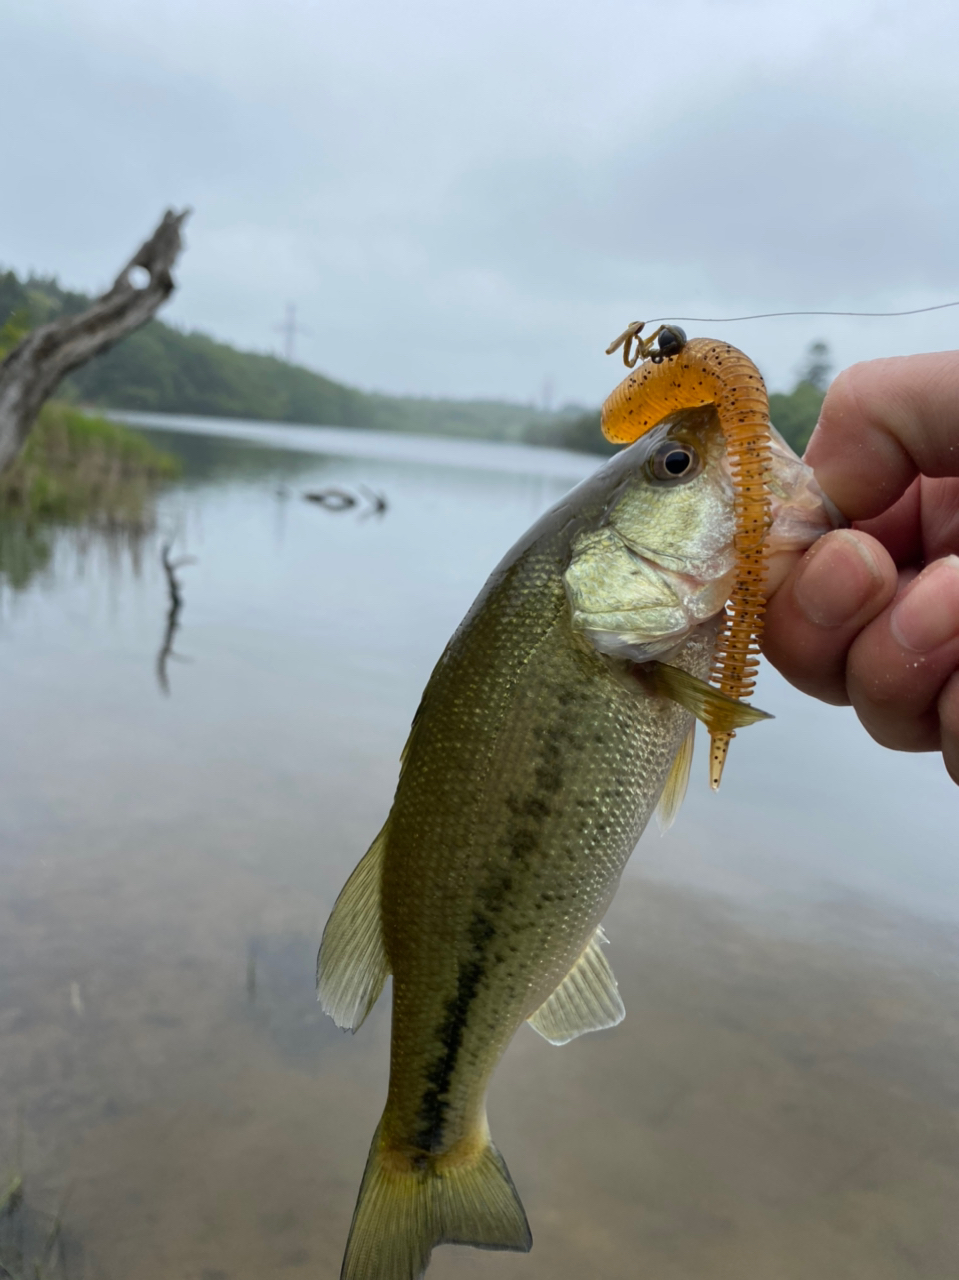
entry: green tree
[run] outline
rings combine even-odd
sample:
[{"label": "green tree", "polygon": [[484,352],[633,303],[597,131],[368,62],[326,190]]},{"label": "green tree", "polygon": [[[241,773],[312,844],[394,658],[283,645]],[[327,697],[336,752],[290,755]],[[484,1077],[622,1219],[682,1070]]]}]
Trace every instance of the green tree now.
[{"label": "green tree", "polygon": [[818,419],[829,381],[832,364],[827,344],[820,339],[810,345],[799,371],[799,379],[790,394],[774,393],[770,395],[770,417],[773,424],[798,454],[803,454]]},{"label": "green tree", "polygon": [[[372,428],[474,438],[522,439],[531,414],[526,406],[490,400],[461,401],[389,396],[364,392],[272,356],[243,352],[195,331],[188,333],[154,319],[67,377],[58,391],[59,398],[89,406]],[[53,278],[32,277],[21,283],[12,272],[0,273],[0,326],[13,315],[18,326],[25,316],[28,328],[82,311],[89,301],[83,295],[67,291]],[[536,418],[551,423],[555,415],[539,413]]]},{"label": "green tree", "polygon": [[0,361],[7,356],[29,332],[32,326],[27,308],[20,308],[8,317],[0,326]]},{"label": "green tree", "polygon": [[600,410],[594,410],[581,415],[557,428],[556,435],[552,442],[561,447],[581,452],[589,452],[610,456],[619,450],[620,446],[612,444],[603,436],[600,424]]},{"label": "green tree", "polygon": [[832,365],[828,346],[823,340],[818,340],[809,345],[805,361],[799,372],[799,384],[808,383],[824,394],[829,384]]}]

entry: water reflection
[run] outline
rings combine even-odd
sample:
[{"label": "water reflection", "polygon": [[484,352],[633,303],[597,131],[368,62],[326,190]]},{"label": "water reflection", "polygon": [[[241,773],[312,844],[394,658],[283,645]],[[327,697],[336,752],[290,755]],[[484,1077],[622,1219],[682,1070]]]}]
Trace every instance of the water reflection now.
[{"label": "water reflection", "polygon": [[289,482],[315,467],[315,456],[289,447],[281,449],[240,438],[163,430],[155,424],[153,428],[141,427],[143,433],[159,448],[175,454],[183,465],[183,482],[191,488],[235,482],[249,482],[260,486],[274,479]]},{"label": "water reflection", "polygon": [[156,661],[157,680],[163,694],[169,696],[170,688],[167,666],[171,658],[181,661],[187,660],[174,652],[173,647],[175,637],[180,625],[180,616],[183,604],[183,599],[180,581],[177,575],[179,569],[196,563],[196,556],[183,556],[174,561],[170,559],[171,543],[165,543],[161,550],[161,563],[166,575],[169,597],[169,603],[163,637]]},{"label": "water reflection", "polygon": [[61,571],[74,577],[88,571],[99,573],[101,568],[92,568],[92,559],[120,575],[130,571],[139,573],[144,552],[151,543],[154,530],[152,520],[130,526],[98,527],[73,526],[25,520],[12,516],[0,519],[0,595],[5,587],[12,596],[24,592],[35,582],[50,586]]},{"label": "water reflection", "polygon": [[0,582],[15,591],[23,590],[31,580],[48,568],[52,558],[54,534],[48,529],[15,519],[0,520]]},{"label": "water reflection", "polygon": [[[240,1280],[265,1275],[336,1277],[367,1147],[386,1092],[389,1004],[383,999],[355,1039],[321,1016],[312,987],[318,936],[338,890],[387,812],[406,731],[431,666],[490,570],[508,546],[573,480],[512,451],[512,470],[386,458],[271,448],[229,442],[221,465],[216,442],[169,432],[163,442],[196,455],[198,466],[161,500],[157,535],[133,557],[91,542],[81,556],[55,537],[47,563],[0,617],[5,722],[16,729],[0,738],[0,1155],[16,1148],[16,1107],[22,1107],[32,1209],[54,1218],[71,1186],[62,1224],[106,1278]],[[779,718],[742,735],[718,798],[695,786],[673,833],[643,838],[606,925],[628,1016],[622,1026],[556,1050],[530,1032],[519,1035],[494,1079],[490,1119],[530,1215],[536,1244],[528,1258],[438,1249],[432,1277],[767,1277],[953,1276],[959,1256],[957,1095],[959,1032],[955,794],[931,758],[893,756],[870,745],[851,718],[806,701],[768,675],[761,699]],[[157,630],[172,601],[159,549],[175,533],[178,554],[198,557],[189,578],[189,664],[177,670],[175,698],[156,697]],[[279,484],[294,492],[368,488],[390,498],[388,520],[327,519],[306,501],[278,502]]]}]

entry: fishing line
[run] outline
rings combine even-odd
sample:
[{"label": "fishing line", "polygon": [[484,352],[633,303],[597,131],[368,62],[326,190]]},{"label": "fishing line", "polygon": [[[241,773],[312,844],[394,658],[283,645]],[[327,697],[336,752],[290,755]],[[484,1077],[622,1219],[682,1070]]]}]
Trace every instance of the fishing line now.
[{"label": "fishing line", "polygon": [[908,310],[885,312],[817,311],[791,311],[719,318],[713,317],[664,316],[652,318],[648,323],[655,323],[661,321],[684,321],[698,323],[725,323],[759,319],[798,316],[854,317],[861,318],[888,318],[914,315],[959,306],[959,300]]}]

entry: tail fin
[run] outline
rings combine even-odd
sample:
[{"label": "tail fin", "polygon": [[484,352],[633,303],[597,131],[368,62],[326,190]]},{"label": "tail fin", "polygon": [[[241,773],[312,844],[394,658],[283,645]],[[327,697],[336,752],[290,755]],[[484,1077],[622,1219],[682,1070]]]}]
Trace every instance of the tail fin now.
[{"label": "tail fin", "polygon": [[358,1197],[340,1280],[421,1280],[435,1245],[442,1243],[468,1244],[478,1248],[526,1252],[531,1248],[532,1240],[526,1216],[503,1159],[489,1140],[472,1161],[453,1164],[440,1157],[430,1157],[426,1168],[415,1168],[404,1156],[382,1147],[380,1126],[374,1137]]}]

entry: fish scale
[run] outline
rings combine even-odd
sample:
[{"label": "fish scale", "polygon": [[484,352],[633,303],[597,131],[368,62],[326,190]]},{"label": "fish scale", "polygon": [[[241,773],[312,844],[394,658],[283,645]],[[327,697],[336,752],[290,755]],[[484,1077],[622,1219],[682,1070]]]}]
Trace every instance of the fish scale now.
[{"label": "fish scale", "polygon": [[[714,408],[682,410],[618,455],[537,522],[496,569],[439,660],[416,712],[388,821],[340,895],[323,937],[318,964],[319,998],[341,1026],[358,1027],[392,972],[393,1010],[389,1093],[364,1173],[343,1267],[343,1280],[419,1280],[438,1242],[526,1251],[532,1242],[522,1205],[489,1134],[484,1103],[491,1072],[524,1020],[555,1044],[621,1021],[624,1007],[604,953],[601,923],[628,859],[667,785],[670,811],[678,807],[688,774],[693,716],[732,728],[765,715],[709,687],[715,644],[735,571],[735,509],[723,435]],[[801,462],[784,454],[775,461],[785,511],[794,490],[819,522],[806,543],[828,528]],[[656,460],[679,452],[692,463],[688,478],[657,471]]]},{"label": "fish scale", "polygon": [[[606,911],[623,867],[652,811],[674,755],[691,724],[691,715],[675,704],[646,698],[612,673],[609,663],[576,644],[561,583],[569,553],[569,538],[558,534],[490,589],[453,640],[430,683],[394,802],[384,863],[383,934],[395,986],[391,1083],[384,1128],[398,1142],[417,1130],[423,1079],[445,1058],[450,1012],[462,997],[464,979],[473,983],[454,1068],[444,1086],[449,1094],[442,1139],[450,1147],[478,1123],[489,1072],[513,1033],[565,977]],[[692,642],[686,668],[699,677],[708,675],[712,646]],[[479,918],[491,929],[488,937],[476,938]],[[478,705],[485,710],[480,718],[463,711]]]}]

